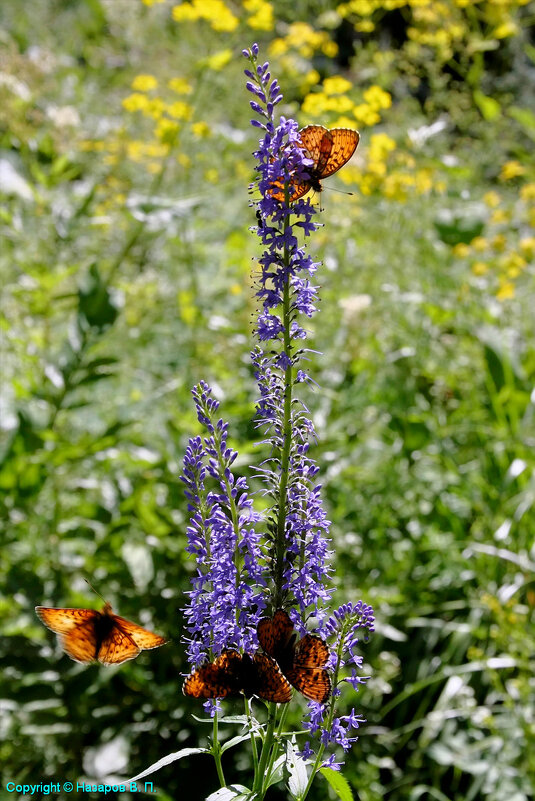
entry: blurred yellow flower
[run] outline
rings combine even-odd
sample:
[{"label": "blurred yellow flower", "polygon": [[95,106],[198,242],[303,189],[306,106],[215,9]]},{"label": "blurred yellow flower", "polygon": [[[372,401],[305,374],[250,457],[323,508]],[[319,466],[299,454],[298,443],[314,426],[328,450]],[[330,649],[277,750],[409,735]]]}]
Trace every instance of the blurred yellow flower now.
[{"label": "blurred yellow flower", "polygon": [[491,223],[496,224],[500,224],[508,222],[510,219],[510,212],[504,209],[496,209],[490,216]]},{"label": "blurred yellow flower", "polygon": [[135,93],[130,95],[122,100],[122,105],[125,110],[129,112],[133,112],[140,111],[145,112],[148,108],[150,104],[150,100],[143,94]]},{"label": "blurred yellow flower", "polygon": [[495,252],[503,252],[507,243],[505,236],[502,234],[498,234],[493,237],[491,244],[492,247]]},{"label": "blurred yellow flower", "polygon": [[211,129],[207,122],[201,121],[197,122],[193,123],[191,127],[193,134],[196,138],[207,138],[211,136]]},{"label": "blurred yellow flower", "polygon": [[322,90],[327,95],[334,95],[346,93],[352,88],[352,83],[341,76],[332,76],[326,78],[323,83]]},{"label": "blurred yellow flower", "polygon": [[193,111],[192,107],[188,104],[182,101],[176,101],[171,104],[168,104],[165,108],[166,113],[170,116],[175,119],[183,120],[187,120],[191,119]]},{"label": "blurred yellow flower", "polygon": [[369,104],[374,110],[385,109],[390,108],[392,103],[391,95],[380,87],[375,85],[373,85],[366,90],[363,95],[365,102]]},{"label": "blurred yellow flower", "polygon": [[380,122],[380,115],[367,104],[362,103],[353,107],[353,114],[358,123],[361,123],[370,127]]},{"label": "blurred yellow flower", "polygon": [[483,197],[483,202],[490,208],[496,208],[500,203],[500,196],[497,192],[493,191],[488,191]]},{"label": "blurred yellow flower", "polygon": [[510,281],[502,281],[496,294],[496,298],[501,301],[502,301],[514,298],[515,294],[515,288],[514,284]]},{"label": "blurred yellow flower", "polygon": [[199,19],[203,19],[209,22],[213,30],[221,32],[231,32],[235,30],[239,24],[239,20],[225,4],[222,0],[191,0],[191,3],[184,2],[172,8],[172,17],[177,22],[195,21]]},{"label": "blurred yellow flower", "polygon": [[466,258],[470,253],[470,247],[465,243],[458,243],[452,247],[452,251],[453,255],[458,258]]},{"label": "blurred yellow flower", "polygon": [[480,276],[485,274],[488,272],[489,268],[487,263],[481,261],[477,261],[472,264],[471,270],[474,274]]},{"label": "blurred yellow flower", "polygon": [[131,85],[134,90],[141,92],[147,92],[158,87],[158,82],[154,76],[146,74],[142,74],[137,76],[133,80]]},{"label": "blurred yellow flower", "polygon": [[207,58],[205,62],[209,69],[216,71],[220,71],[231,61],[232,57],[232,50],[228,49],[220,51]]},{"label": "blurred yellow flower", "polygon": [[525,167],[515,160],[511,160],[503,164],[501,169],[500,176],[500,180],[505,181],[524,175],[526,171]]},{"label": "blurred yellow flower", "polygon": [[478,252],[482,252],[486,250],[488,246],[488,242],[485,238],[481,236],[477,236],[472,240],[470,244],[473,249]]},{"label": "blurred yellow flower", "polygon": [[167,84],[170,89],[178,94],[190,94],[193,92],[193,88],[189,82],[185,79],[181,77],[176,77],[169,80]]},{"label": "blurred yellow flower", "polygon": [[176,140],[180,127],[177,123],[166,118],[161,118],[155,127],[154,132],[157,139],[166,144],[173,144]]},{"label": "blurred yellow flower", "polygon": [[519,245],[520,250],[524,257],[528,259],[532,259],[535,258],[535,236],[525,237],[520,240]]},{"label": "blurred yellow flower", "polygon": [[515,252],[511,252],[501,259],[500,264],[501,269],[505,272],[509,278],[517,278],[526,267],[527,265],[526,260],[520,254]]},{"label": "blurred yellow flower", "polygon": [[147,6],[150,7],[156,4],[160,4],[166,2],[166,0],[142,0],[142,3]]},{"label": "blurred yellow flower", "polygon": [[243,0],[243,7],[251,16],[247,19],[247,23],[250,28],[257,30],[272,31],[274,26],[274,17],[272,4],[263,0]]},{"label": "blurred yellow flower", "polygon": [[535,182],[527,183],[520,189],[520,196],[522,200],[527,201],[531,200],[535,200]]},{"label": "blurred yellow flower", "polygon": [[204,179],[209,183],[216,184],[219,180],[219,174],[218,170],[214,168],[210,168],[205,171],[204,175]]}]

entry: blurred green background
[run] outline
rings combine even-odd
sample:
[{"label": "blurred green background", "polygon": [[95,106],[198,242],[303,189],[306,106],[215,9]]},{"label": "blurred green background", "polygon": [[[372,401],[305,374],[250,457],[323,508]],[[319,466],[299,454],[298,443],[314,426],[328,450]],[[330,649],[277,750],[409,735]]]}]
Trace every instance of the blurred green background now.
[{"label": "blurred green background", "polygon": [[[378,630],[364,652],[371,679],[357,697],[348,691],[341,701],[369,718],[344,768],[356,798],[366,801],[525,801],[535,782],[534,388],[535,55],[533,2],[452,0],[242,1],[183,3],[131,0],[3,0],[0,13],[1,438],[0,677],[2,796],[7,783],[130,777],[169,752],[204,742],[208,730],[191,716],[201,708],[182,694],[181,608],[193,567],[184,554],[186,508],[179,477],[186,438],[199,431],[189,390],[202,377],[215,387],[245,474],[259,456],[251,421],[256,390],[249,361],[254,303],[249,269],[259,246],[247,228],[256,223],[248,192],[258,134],[251,126],[241,50],[257,40],[286,97],[279,111],[300,121],[357,127],[362,137],[355,159],[327,183],[355,194],[323,193],[322,230],[311,239],[321,292],[321,313],[309,326],[314,389],[304,395],[320,436],[315,447],[336,554],[336,603],[362,598],[375,606]],[[78,665],[63,656],[33,613],[34,605],[99,606],[84,580],[86,576],[121,614],[170,637],[174,641],[116,669]],[[217,787],[214,767],[205,756],[192,756],[154,774],[158,799],[203,798]],[[225,755],[228,778],[238,780],[249,767],[246,749]],[[312,801],[334,797],[319,779]],[[267,798],[286,798],[283,788]]]}]

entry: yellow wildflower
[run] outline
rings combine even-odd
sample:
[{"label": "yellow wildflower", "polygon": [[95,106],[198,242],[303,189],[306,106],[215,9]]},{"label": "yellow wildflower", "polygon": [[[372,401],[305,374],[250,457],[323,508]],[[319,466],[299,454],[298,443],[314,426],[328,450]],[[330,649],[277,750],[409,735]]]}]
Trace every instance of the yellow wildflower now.
[{"label": "yellow wildflower", "polygon": [[502,281],[496,294],[496,298],[501,301],[502,301],[514,298],[515,294],[515,288],[514,284],[510,281]]},{"label": "yellow wildflower", "polygon": [[219,174],[218,170],[214,168],[210,168],[205,171],[204,175],[204,179],[209,183],[216,184],[219,180]]},{"label": "yellow wildflower", "polygon": [[353,107],[353,114],[358,123],[361,123],[370,127],[380,122],[380,115],[367,104],[362,103]]},{"label": "yellow wildflower", "polygon": [[505,236],[502,234],[498,234],[492,239],[491,246],[495,252],[503,252],[507,243]]},{"label": "yellow wildflower", "polygon": [[500,176],[500,180],[505,181],[524,175],[526,171],[525,167],[516,160],[510,160],[502,165]]},{"label": "yellow wildflower", "polygon": [[141,92],[147,92],[157,88],[158,84],[157,80],[154,76],[146,74],[140,74],[134,79],[131,85],[134,90]]},{"label": "yellow wildflower", "polygon": [[129,112],[134,112],[139,111],[146,112],[146,111],[150,104],[149,99],[144,95],[140,93],[135,93],[130,95],[122,100],[122,105],[125,110]]},{"label": "yellow wildflower", "polygon": [[232,57],[232,50],[228,49],[220,51],[207,58],[205,62],[208,68],[217,71],[221,70],[231,61]]},{"label": "yellow wildflower", "polygon": [[522,238],[519,243],[519,248],[525,258],[530,259],[535,258],[535,237],[531,236]]},{"label": "yellow wildflower", "polygon": [[487,263],[480,261],[474,261],[471,268],[473,273],[478,276],[481,276],[487,273],[489,268]]},{"label": "yellow wildflower", "polygon": [[526,201],[535,200],[535,181],[530,183],[526,183],[520,190],[520,196],[522,200]]},{"label": "yellow wildflower", "polygon": [[352,83],[341,76],[332,76],[326,78],[323,83],[323,91],[327,96],[347,93],[352,87]]},{"label": "yellow wildflower", "polygon": [[498,193],[494,191],[488,191],[483,197],[483,202],[490,208],[495,208],[499,205],[500,201],[500,197]]},{"label": "yellow wildflower", "polygon": [[460,258],[465,258],[469,255],[470,251],[470,247],[465,243],[458,243],[452,248],[452,252],[455,257]]},{"label": "yellow wildflower", "polygon": [[169,80],[167,85],[170,89],[178,94],[185,94],[189,95],[193,92],[193,88],[189,82],[184,78],[180,77],[176,77]]},{"label": "yellow wildflower", "polygon": [[207,122],[201,121],[197,122],[193,123],[191,127],[193,134],[196,138],[207,138],[211,136],[211,129]]},{"label": "yellow wildflower", "polygon": [[179,124],[166,118],[161,118],[158,122],[154,130],[155,135],[158,140],[167,144],[173,144],[176,140],[178,133],[180,129]]},{"label": "yellow wildflower", "polygon": [[504,209],[497,209],[491,214],[490,219],[491,223],[496,224],[500,224],[505,223],[509,221],[511,216],[510,212],[509,212]]},{"label": "yellow wildflower", "polygon": [[472,240],[470,244],[473,249],[478,252],[482,252],[486,250],[488,246],[488,242],[485,238],[481,236],[477,236]]},{"label": "yellow wildflower", "polygon": [[502,258],[500,265],[501,269],[506,273],[509,278],[515,278],[519,276],[522,271],[526,268],[527,264],[526,260],[520,254],[513,251]]},{"label": "yellow wildflower", "polygon": [[367,103],[375,110],[390,108],[392,103],[391,95],[380,87],[374,84],[365,91],[363,97],[366,103]]},{"label": "yellow wildflower", "polygon": [[187,169],[191,166],[191,159],[187,154],[183,153],[178,153],[176,159],[177,157],[177,162],[183,167]]},{"label": "yellow wildflower", "polygon": [[251,15],[247,20],[247,25],[253,29],[268,31],[273,30],[274,24],[274,17],[272,4],[263,0],[243,0],[244,9]]},{"label": "yellow wildflower", "polygon": [[172,118],[182,120],[187,120],[191,119],[193,111],[192,107],[188,104],[182,101],[176,101],[171,104],[168,104],[165,108],[165,110]]}]

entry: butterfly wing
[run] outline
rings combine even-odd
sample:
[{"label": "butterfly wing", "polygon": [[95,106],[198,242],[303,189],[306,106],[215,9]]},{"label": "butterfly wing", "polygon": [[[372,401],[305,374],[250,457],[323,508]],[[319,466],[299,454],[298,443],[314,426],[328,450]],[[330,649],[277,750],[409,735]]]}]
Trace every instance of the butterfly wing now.
[{"label": "butterfly wing", "polygon": [[359,142],[359,132],[346,128],[338,128],[328,131],[331,139],[330,146],[328,153],[326,147],[322,150],[317,168],[318,178],[322,179],[330,176],[336,172],[349,161],[356,149]]},{"label": "butterfly wing", "polygon": [[292,694],[290,685],[279,669],[275,660],[265,654],[256,653],[252,660],[254,675],[254,680],[251,693],[267,701],[277,703],[287,703],[291,700]]},{"label": "butterfly wing", "polygon": [[99,617],[101,613],[95,610],[75,608],[52,608],[37,606],[35,612],[45,626],[57,634],[65,634],[78,626],[82,625]]},{"label": "butterfly wing", "polygon": [[116,627],[120,629],[123,634],[127,635],[140,650],[149,650],[160,646],[166,643],[167,639],[117,615],[113,615],[113,620]]},{"label": "butterfly wing", "polygon": [[276,659],[282,654],[287,647],[293,634],[294,628],[293,624],[289,616],[285,610],[278,609],[272,618],[266,617],[259,620],[257,627],[257,634],[260,645],[265,653]]},{"label": "butterfly wing", "polygon": [[293,668],[285,672],[286,676],[291,685],[292,685],[307,698],[324,704],[331,692],[331,681],[329,675],[324,669]]},{"label": "butterfly wing", "polygon": [[329,675],[324,668],[329,658],[330,653],[327,644],[319,637],[307,633],[300,641],[295,649],[292,668],[284,672],[288,681],[306,697],[323,704],[331,694],[331,681]]},{"label": "butterfly wing", "polygon": [[242,676],[243,670],[241,654],[231,649],[226,649],[211,663],[206,663],[195,670],[186,678],[183,687],[183,694],[196,698],[223,698],[239,693],[243,683]]},{"label": "butterfly wing", "polygon": [[99,648],[99,641],[97,633],[98,617],[78,625],[64,634],[59,636],[59,641],[61,646],[68,656],[75,661],[86,664],[91,662],[96,661]]},{"label": "butterfly wing", "polygon": [[138,656],[141,650],[128,634],[124,633],[119,627],[113,624],[110,629],[102,639],[98,650],[97,659],[101,664],[106,665],[120,664]]},{"label": "butterfly wing", "polygon": [[299,135],[300,141],[308,156],[313,162],[313,166],[310,168],[311,176],[318,178],[324,177],[323,172],[330,156],[333,144],[332,132],[323,126],[315,125],[310,125],[300,130]]}]

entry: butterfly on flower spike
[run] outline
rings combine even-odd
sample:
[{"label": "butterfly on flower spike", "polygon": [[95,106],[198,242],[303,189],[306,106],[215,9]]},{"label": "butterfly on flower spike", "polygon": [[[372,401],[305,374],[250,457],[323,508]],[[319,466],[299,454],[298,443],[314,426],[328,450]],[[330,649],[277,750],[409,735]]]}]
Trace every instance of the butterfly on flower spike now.
[{"label": "butterfly on flower spike", "polygon": [[226,649],[212,662],[208,662],[195,669],[186,679],[183,686],[184,695],[196,698],[224,698],[242,693],[247,697],[255,695],[267,701],[278,703],[288,703],[291,699],[291,687],[280,671],[274,659],[264,654],[257,653],[252,658],[248,653],[242,654],[233,649]]},{"label": "butterfly on flower spike", "polygon": [[[331,130],[319,125],[309,125],[299,131],[300,147],[304,150],[307,157],[312,160],[313,164],[305,169],[310,178],[299,180],[290,180],[289,187],[289,197],[290,203],[302,197],[311,190],[318,192],[322,191],[321,180],[334,174],[349,161],[356,149],[359,142],[359,132],[346,128],[336,128]],[[271,185],[275,188],[269,190],[271,196],[282,203],[285,199],[284,181],[277,180]]]},{"label": "butterfly on flower spike", "polygon": [[57,634],[61,646],[68,656],[75,661],[83,663],[98,662],[104,665],[119,664],[136,657],[144,650],[156,648],[166,643],[166,639],[148,630],[113,613],[111,605],[106,602],[101,612],[92,609],[70,608],[51,608],[39,606],[35,608],[36,613],[45,626]]},{"label": "butterfly on flower spike", "polygon": [[298,641],[294,626],[286,611],[278,609],[272,618],[264,617],[258,622],[257,631],[258,640],[264,652],[275,659],[284,675],[293,686],[307,698],[323,704],[328,698],[331,691],[331,681],[325,667],[330,655],[328,646],[320,637],[308,634]]}]

